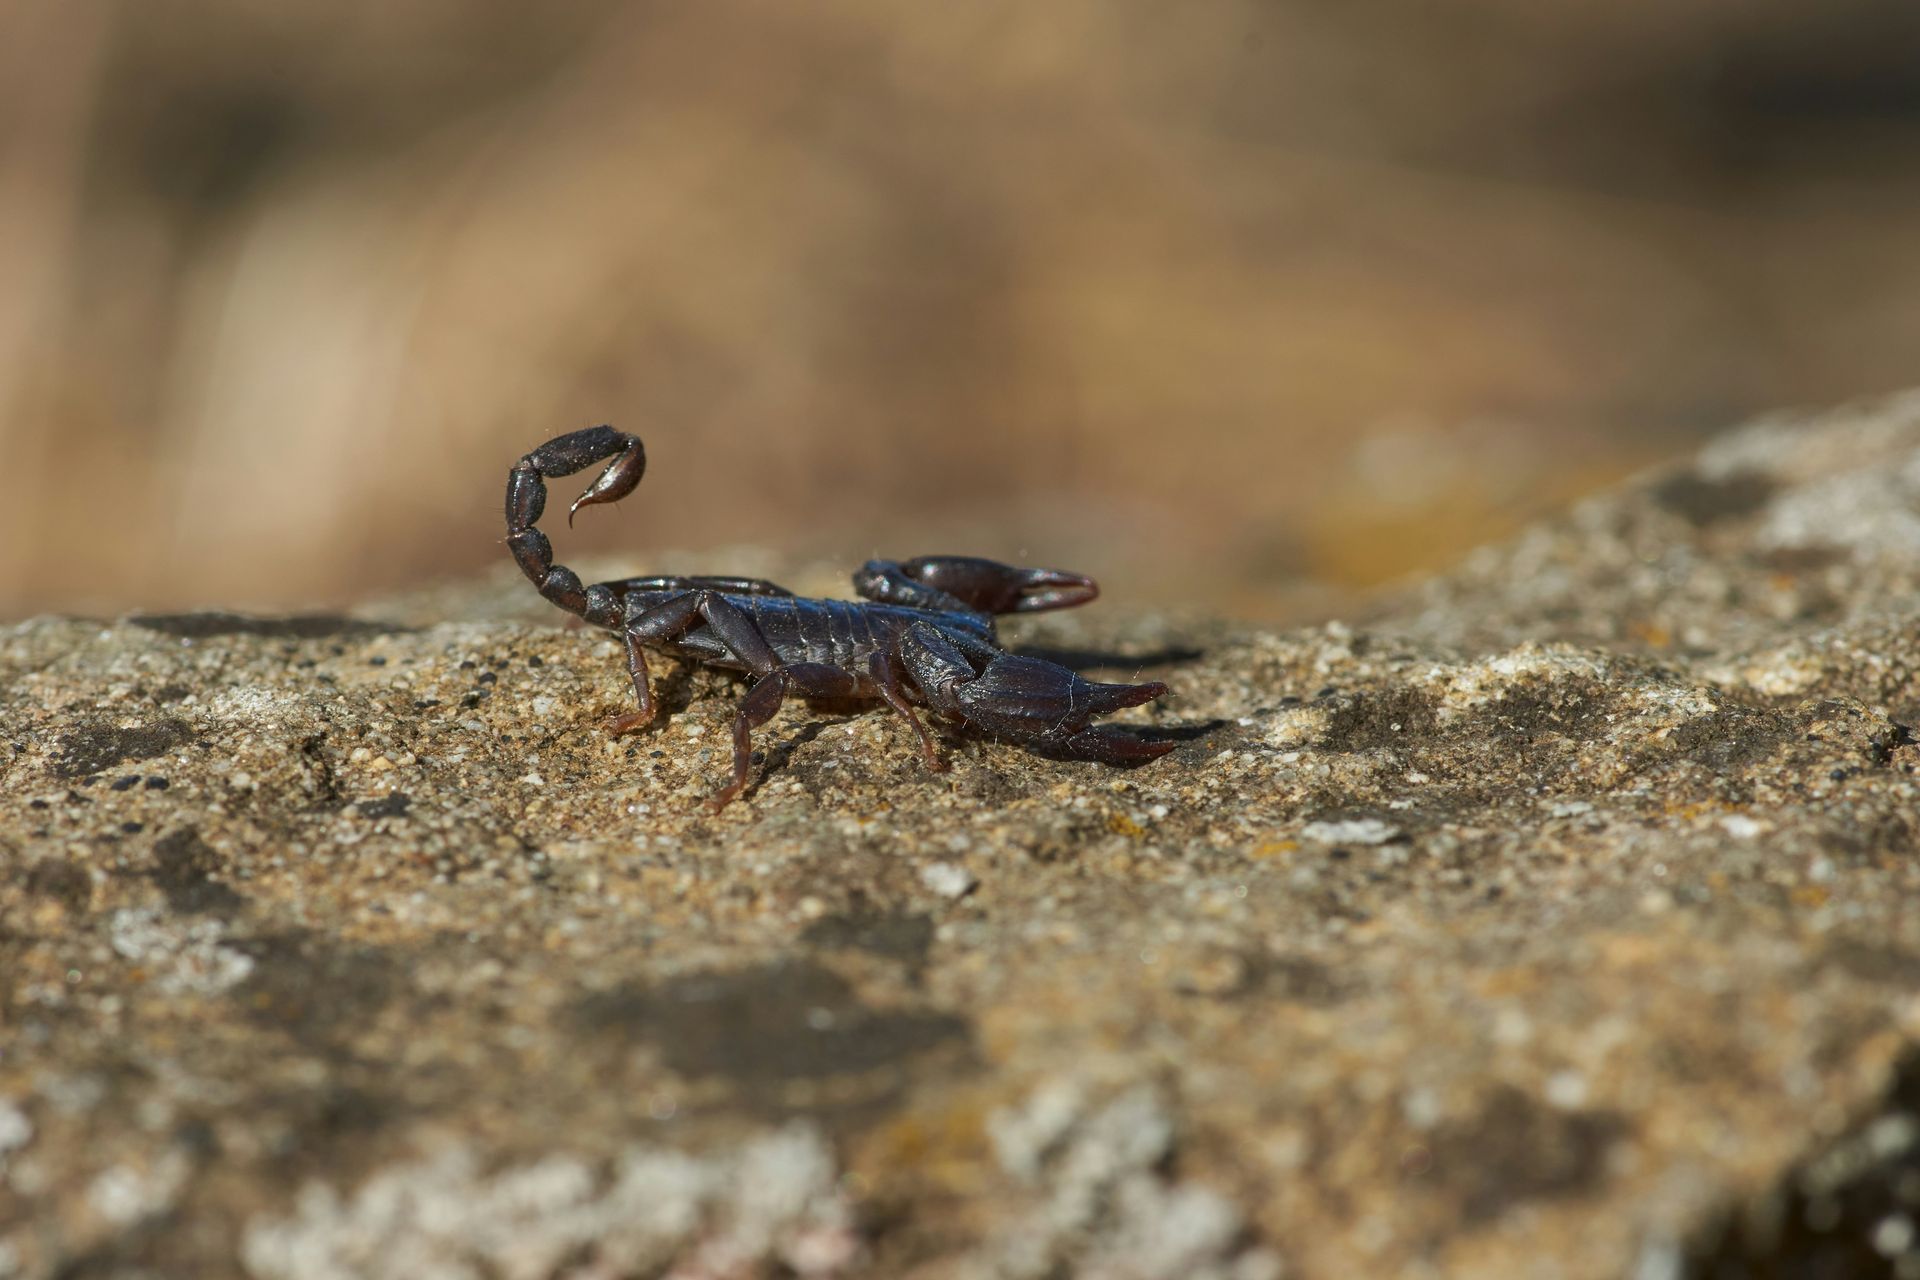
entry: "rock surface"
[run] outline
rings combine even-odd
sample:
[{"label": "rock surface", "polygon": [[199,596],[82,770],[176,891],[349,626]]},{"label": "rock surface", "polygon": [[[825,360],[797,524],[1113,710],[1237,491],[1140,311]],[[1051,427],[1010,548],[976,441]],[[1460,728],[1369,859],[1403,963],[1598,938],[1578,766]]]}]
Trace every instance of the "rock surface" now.
[{"label": "rock surface", "polygon": [[23,622],[0,634],[0,1276],[496,1277],[609,1276],[1218,1277],[1532,1274],[1659,1277],[1822,1250],[1890,1273],[1920,1248],[1920,749],[1905,726],[1920,722],[1920,397],[1738,431],[1686,467],[1592,502],[1352,620],[1279,635],[1126,613],[1123,601],[1034,623],[1017,638],[1099,672],[1167,680],[1173,695],[1125,718],[1186,728],[1177,753],[1129,773],[950,739],[951,774],[923,773],[906,727],[886,714],[788,708],[764,733],[765,780],[716,818],[698,803],[721,782],[734,682],[661,663],[671,723],[615,743],[598,726],[627,696],[614,643],[563,623],[510,573],[332,619],[215,615]]}]

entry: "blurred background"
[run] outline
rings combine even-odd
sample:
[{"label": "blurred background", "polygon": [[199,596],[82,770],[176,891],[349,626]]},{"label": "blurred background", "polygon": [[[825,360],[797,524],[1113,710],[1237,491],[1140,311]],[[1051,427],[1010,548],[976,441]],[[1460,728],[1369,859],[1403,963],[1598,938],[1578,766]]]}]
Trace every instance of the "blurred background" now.
[{"label": "blurred background", "polygon": [[1376,0],[978,0],[965,4],[405,0],[9,0],[0,15],[0,612],[190,606],[320,607],[503,563],[500,492],[514,458],[557,432],[608,420],[645,436],[653,469],[636,497],[557,538],[561,559],[759,544],[854,564],[871,553],[974,552],[1088,570],[1127,599],[1281,618],[1320,588],[1357,588],[1431,566],[1762,408],[1879,393],[1920,379],[1920,7],[1903,0],[1380,3]]}]

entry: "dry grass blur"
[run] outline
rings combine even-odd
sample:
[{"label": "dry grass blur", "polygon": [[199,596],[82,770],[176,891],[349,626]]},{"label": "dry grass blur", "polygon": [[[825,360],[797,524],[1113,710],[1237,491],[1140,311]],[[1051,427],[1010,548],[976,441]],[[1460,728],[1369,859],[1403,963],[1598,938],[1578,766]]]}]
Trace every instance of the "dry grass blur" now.
[{"label": "dry grass blur", "polygon": [[18,0],[0,16],[0,436],[10,467],[0,518],[0,611],[201,604],[310,605],[498,562],[501,481],[514,456],[557,431],[609,420],[646,436],[654,471],[620,514],[595,513],[560,553],[761,542],[835,556],[965,550],[1079,566],[1137,595],[1274,614],[1303,580],[1363,583],[1430,563],[1756,408],[1869,393],[1914,382],[1920,325],[1920,12],[1900,2],[1652,0],[1575,7],[1489,0],[1430,6],[1267,0],[990,0],[962,5],[704,3]]}]

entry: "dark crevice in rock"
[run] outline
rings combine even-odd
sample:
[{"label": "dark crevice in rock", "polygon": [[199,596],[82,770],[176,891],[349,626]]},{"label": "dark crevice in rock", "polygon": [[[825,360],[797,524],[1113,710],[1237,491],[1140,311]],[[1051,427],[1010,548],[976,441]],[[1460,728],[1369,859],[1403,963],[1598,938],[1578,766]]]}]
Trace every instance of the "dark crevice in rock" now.
[{"label": "dark crevice in rock", "polygon": [[1318,1008],[1331,1008],[1353,995],[1360,987],[1358,980],[1341,974],[1331,967],[1309,957],[1297,955],[1268,956],[1251,952],[1243,957],[1246,967],[1246,983],[1240,994],[1265,997]]},{"label": "dark crevice in rock", "polygon": [[1692,470],[1671,477],[1653,487],[1652,498],[1659,507],[1685,520],[1698,529],[1751,515],[1763,508],[1780,487],[1771,477],[1752,471],[1735,472],[1719,477],[1706,477]]},{"label": "dark crevice in rock", "polygon": [[895,961],[916,975],[926,965],[934,933],[933,922],[929,916],[900,912],[860,912],[829,915],[811,923],[801,935],[802,942],[820,950],[853,950]]},{"label": "dark crevice in rock", "polygon": [[1903,1277],[1920,1273],[1920,1050],[1910,1050],[1895,1070],[1893,1082],[1881,1104],[1840,1139],[1798,1162],[1771,1190],[1747,1204],[1731,1207],[1700,1233],[1672,1273],[1687,1280],[1784,1280],[1789,1277],[1840,1278]]},{"label": "dark crevice in rock", "polygon": [[1626,1117],[1608,1110],[1565,1111],[1547,1107],[1519,1090],[1502,1087],[1472,1116],[1436,1130],[1431,1143],[1432,1178],[1456,1197],[1463,1220],[1470,1225],[1488,1223],[1530,1200],[1576,1195],[1597,1185],[1604,1177],[1606,1157],[1612,1145],[1632,1132]]},{"label": "dark crevice in rock", "polygon": [[807,960],[781,959],[759,966],[686,975],[652,986],[630,984],[577,1001],[570,1020],[578,1031],[619,1044],[637,1039],[652,1047],[666,1066],[684,1077],[724,1079],[745,1104],[765,1112],[880,1108],[907,1088],[906,1065],[942,1049],[964,1049],[971,1041],[971,1025],[960,1017],[926,1009],[872,1007],[861,1000],[846,980],[824,966]]},{"label": "dark crevice in rock", "polygon": [[1750,764],[1766,757],[1792,736],[1794,725],[1782,723],[1780,717],[1739,707],[1725,707],[1693,719],[1675,728],[1668,736],[1668,744],[1678,755],[1714,769],[1727,770]]},{"label": "dark crevice in rock", "polygon": [[1377,693],[1333,695],[1334,706],[1320,746],[1331,751],[1356,752],[1385,747],[1406,747],[1433,736],[1438,724],[1433,696],[1417,689],[1405,687]]},{"label": "dark crevice in rock", "polygon": [[1875,738],[1870,745],[1870,755],[1875,764],[1883,767],[1893,762],[1893,752],[1901,748],[1916,745],[1916,737],[1912,727],[1894,722],[1888,732]]},{"label": "dark crevice in rock", "polygon": [[70,911],[83,911],[90,905],[93,891],[92,879],[82,867],[58,858],[49,858],[35,863],[27,869],[24,885],[28,893],[59,902]]},{"label": "dark crevice in rock", "polygon": [[169,832],[156,842],[154,852],[156,866],[151,875],[153,881],[165,894],[169,907],[175,911],[226,916],[237,912],[245,903],[245,898],[213,877],[224,870],[224,859],[204,842],[195,826],[184,826]]},{"label": "dark crevice in rock", "polygon": [[397,791],[390,791],[384,796],[375,800],[359,802],[354,808],[361,816],[371,819],[405,817],[411,807],[412,799],[408,794]]},{"label": "dark crevice in rock", "polygon": [[239,1007],[255,1024],[282,1032],[299,1045],[328,1058],[338,1056],[345,1039],[380,1015],[399,994],[404,983],[399,962],[377,948],[335,946],[306,931],[294,931],[233,941],[229,944],[255,960],[253,971],[230,994]]},{"label": "dark crevice in rock", "polygon": [[302,739],[299,744],[299,751],[310,767],[314,783],[315,806],[326,811],[339,810],[345,803],[345,797],[339,783],[335,767],[327,752],[325,734],[315,734]]},{"label": "dark crevice in rock", "polygon": [[150,758],[162,754],[188,742],[193,737],[193,728],[185,722],[175,719],[159,719],[140,725],[125,727],[97,723],[85,725],[62,735],[51,770],[56,778],[71,780],[98,774],[125,762]]},{"label": "dark crevice in rock", "polygon": [[1571,680],[1562,682],[1530,684],[1511,689],[1479,711],[1476,718],[1495,731],[1524,734],[1551,733],[1576,741],[1588,741],[1605,733],[1615,700],[1602,684],[1593,681]]}]

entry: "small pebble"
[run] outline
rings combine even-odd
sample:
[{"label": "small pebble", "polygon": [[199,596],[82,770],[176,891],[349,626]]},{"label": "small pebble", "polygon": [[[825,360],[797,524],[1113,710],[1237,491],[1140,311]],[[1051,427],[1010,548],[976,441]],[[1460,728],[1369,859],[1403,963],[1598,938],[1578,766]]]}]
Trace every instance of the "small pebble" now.
[{"label": "small pebble", "polygon": [[1331,844],[1382,845],[1401,837],[1403,833],[1399,828],[1375,818],[1309,822],[1301,829],[1302,839]]},{"label": "small pebble", "polygon": [[953,863],[941,861],[924,865],[919,872],[920,881],[931,891],[943,897],[956,900],[965,896],[977,886],[978,880],[962,867]]}]

